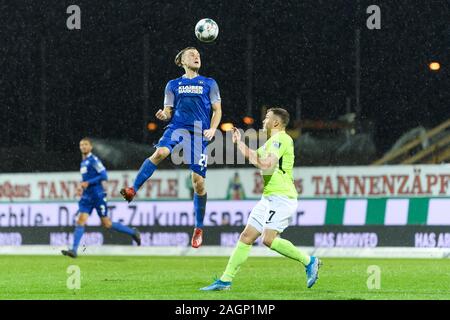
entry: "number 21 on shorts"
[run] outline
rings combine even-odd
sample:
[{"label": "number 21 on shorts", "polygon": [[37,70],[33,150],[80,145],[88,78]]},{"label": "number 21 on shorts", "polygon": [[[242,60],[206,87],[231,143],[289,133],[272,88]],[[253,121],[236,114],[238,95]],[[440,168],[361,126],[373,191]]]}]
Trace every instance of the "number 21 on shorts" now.
[{"label": "number 21 on shorts", "polygon": [[201,158],[198,163],[201,167],[205,167],[206,169],[208,160],[208,155],[204,154],[201,154]]}]

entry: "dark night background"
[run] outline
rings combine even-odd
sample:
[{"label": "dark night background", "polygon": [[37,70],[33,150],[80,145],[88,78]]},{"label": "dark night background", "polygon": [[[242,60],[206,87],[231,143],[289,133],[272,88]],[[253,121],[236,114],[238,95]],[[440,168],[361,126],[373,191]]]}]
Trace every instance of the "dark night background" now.
[{"label": "dark night background", "polygon": [[[36,1],[9,0],[0,2],[0,171],[27,171],[76,170],[79,164],[78,141],[83,136],[148,144],[150,154],[152,144],[158,140],[162,132],[162,125],[155,133],[145,130],[148,121],[154,120],[154,114],[162,105],[164,87],[168,80],[180,76],[183,71],[173,64],[175,53],[187,46],[196,46],[202,54],[201,74],[216,78],[222,94],[223,120],[242,126],[241,119],[249,113],[256,119],[255,127],[259,126],[262,106],[273,104],[286,106],[295,120],[297,98],[301,98],[301,119],[334,120],[346,112],[346,97],[351,99],[351,112],[355,112],[355,29],[361,28],[361,111],[359,132],[371,130],[378,157],[384,154],[404,132],[419,125],[431,128],[449,118],[449,76],[450,14],[448,1],[414,0],[392,1],[322,1],[318,0],[266,1],[81,1]],[[193,29],[197,21],[205,17],[213,18],[221,29],[217,41],[211,44],[200,43],[195,37]],[[381,7],[381,30],[367,30],[366,25],[366,8],[373,3]],[[66,26],[66,9],[71,3],[81,7],[81,30],[68,30]],[[248,109],[248,59],[253,62],[251,82],[252,108]],[[442,67],[439,72],[430,72],[427,64],[432,61],[439,61]],[[148,62],[144,61],[144,37],[148,37]],[[249,56],[247,34],[252,33],[253,48]],[[144,94],[144,79],[146,73],[148,77],[148,101]]]}]

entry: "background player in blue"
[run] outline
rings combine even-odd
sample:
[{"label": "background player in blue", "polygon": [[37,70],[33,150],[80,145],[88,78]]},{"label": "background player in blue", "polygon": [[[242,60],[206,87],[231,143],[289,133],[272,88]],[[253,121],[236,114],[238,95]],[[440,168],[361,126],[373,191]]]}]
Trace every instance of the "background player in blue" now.
[{"label": "background player in blue", "polygon": [[[172,152],[174,147],[180,144],[184,150],[191,150],[183,155],[189,157],[189,162],[192,173],[192,182],[194,190],[194,197],[195,227],[191,242],[192,247],[197,248],[201,246],[203,238],[202,230],[207,198],[205,187],[205,180],[207,165],[207,153],[206,148],[209,140],[213,138],[222,117],[220,92],[216,80],[199,75],[201,64],[200,54],[195,47],[187,47],[179,52],[175,58],[175,64],[183,68],[185,72],[183,76],[168,82],[165,89],[164,108],[156,113],[156,117],[160,120],[170,122],[161,138],[156,146],[157,148],[153,155],[144,161],[137,175],[133,186],[121,190],[121,194],[128,202],[132,201],[136,193],[146,180],[151,177],[158,164]],[[181,131],[189,133],[179,135]]]},{"label": "background player in blue", "polygon": [[82,194],[79,204],[78,218],[75,229],[74,236],[74,240],[72,249],[66,250],[62,250],[62,254],[73,258],[77,257],[77,250],[85,229],[85,225],[94,207],[101,220],[102,226],[108,229],[112,229],[116,231],[130,235],[139,246],[141,242],[139,230],[128,227],[116,222],[112,222],[108,215],[105,189],[102,183],[108,180],[107,173],[105,168],[99,159],[91,153],[93,146],[89,138],[83,138],[80,142],[80,150],[82,155],[82,159],[80,167],[80,171],[82,176],[82,182],[80,183],[78,192]]}]

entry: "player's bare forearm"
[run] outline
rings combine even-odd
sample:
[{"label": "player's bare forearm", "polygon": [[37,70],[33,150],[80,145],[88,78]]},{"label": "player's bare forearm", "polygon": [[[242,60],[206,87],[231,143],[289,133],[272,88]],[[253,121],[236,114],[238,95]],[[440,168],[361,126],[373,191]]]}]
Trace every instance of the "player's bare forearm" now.
[{"label": "player's bare forearm", "polygon": [[261,169],[260,164],[261,166],[261,163],[256,151],[251,149],[242,141],[241,140],[238,144],[238,147],[240,151],[244,156],[247,160],[248,159],[251,164],[260,169]]},{"label": "player's bare forearm", "polygon": [[276,165],[276,160],[274,157],[270,157],[263,159],[257,157],[258,165],[256,166],[260,169],[265,170],[273,169]]},{"label": "player's bare forearm", "polygon": [[267,157],[263,158],[259,157],[257,151],[249,148],[241,138],[242,136],[240,130],[234,127],[233,129],[233,133],[232,137],[233,143],[236,143],[239,151],[243,154],[246,159],[249,159],[249,162],[258,168],[264,170],[276,167],[277,158],[272,154]]},{"label": "player's bare forearm", "polygon": [[246,151],[248,156],[247,157],[250,163],[261,170],[259,161],[258,156],[255,150],[249,149],[251,148],[246,147],[247,149]]},{"label": "player's bare forearm", "polygon": [[211,120],[211,127],[209,128],[216,130],[220,123],[222,115],[222,111],[220,107],[217,107],[213,112],[213,114]]},{"label": "player's bare forearm", "polygon": [[248,160],[249,158],[249,162],[259,169],[263,170],[267,170],[274,167],[274,162],[273,164],[272,158],[263,158],[265,159],[260,158],[255,150],[248,149],[249,155]]},{"label": "player's bare forearm", "polygon": [[243,141],[239,141],[237,144],[238,146],[238,150],[243,154],[246,159],[249,159],[250,154],[249,152],[251,149],[247,147],[245,143]]},{"label": "player's bare forearm", "polygon": [[213,111],[213,115],[212,115],[210,128],[205,130],[204,132],[204,136],[205,136],[207,140],[212,140],[215,135],[217,128],[220,123],[222,114],[220,102],[217,102],[212,105]]},{"label": "player's bare forearm", "polygon": [[259,169],[264,170],[266,170],[274,167],[275,165],[275,161],[273,157],[268,157],[264,159],[260,158],[255,150],[250,149],[243,141],[239,141],[238,144],[238,148],[245,158],[249,160],[250,163]]}]

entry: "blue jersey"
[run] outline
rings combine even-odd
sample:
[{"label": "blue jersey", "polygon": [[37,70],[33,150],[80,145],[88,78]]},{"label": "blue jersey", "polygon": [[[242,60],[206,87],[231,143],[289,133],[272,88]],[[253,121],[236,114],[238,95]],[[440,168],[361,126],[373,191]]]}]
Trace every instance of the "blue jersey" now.
[{"label": "blue jersey", "polygon": [[221,100],[218,85],[214,79],[200,76],[190,79],[183,76],[179,78],[169,81],[166,86],[165,91],[164,106],[172,106],[172,118],[168,127],[174,129],[182,128],[193,131],[195,122],[199,122],[196,128],[202,131],[210,128],[211,114],[211,105]]},{"label": "blue jersey", "polygon": [[107,180],[107,173],[105,168],[100,160],[94,155],[91,152],[85,159],[81,161],[80,168],[80,172],[82,176],[82,182],[89,182],[88,186],[84,191],[83,195],[98,195],[104,193],[105,191],[101,182]]}]

